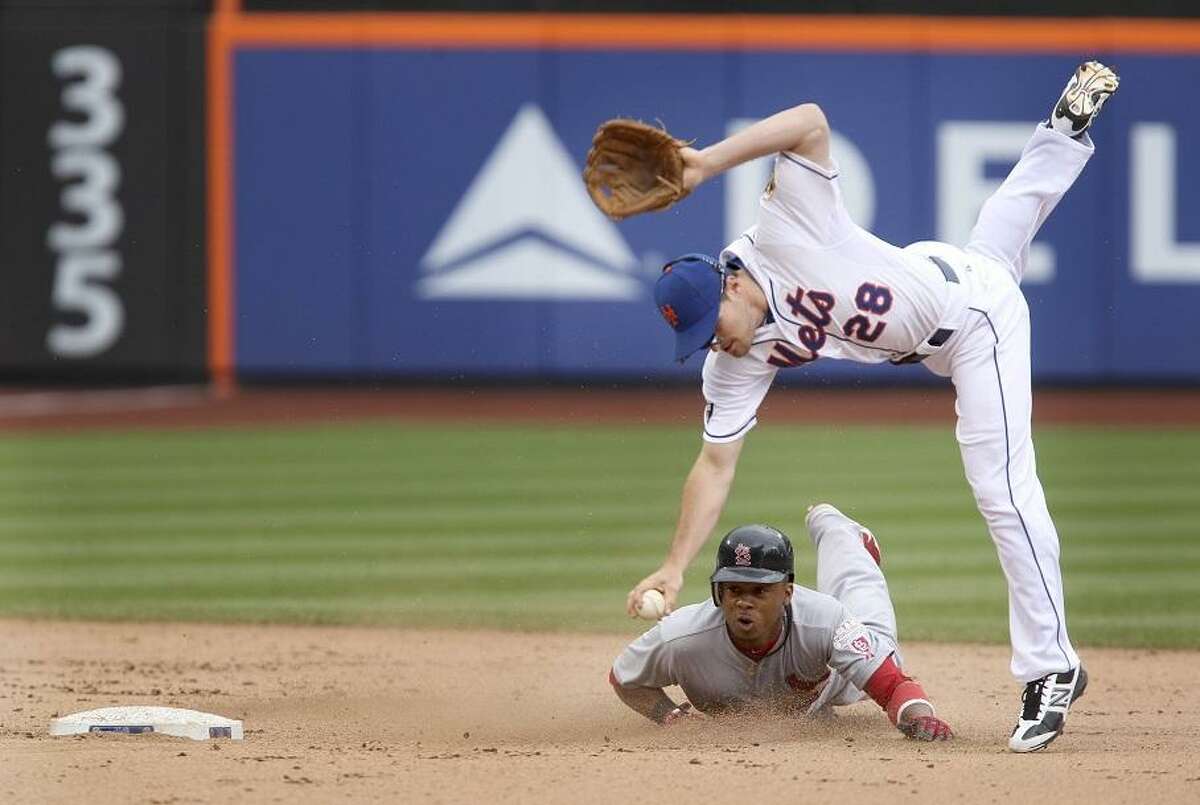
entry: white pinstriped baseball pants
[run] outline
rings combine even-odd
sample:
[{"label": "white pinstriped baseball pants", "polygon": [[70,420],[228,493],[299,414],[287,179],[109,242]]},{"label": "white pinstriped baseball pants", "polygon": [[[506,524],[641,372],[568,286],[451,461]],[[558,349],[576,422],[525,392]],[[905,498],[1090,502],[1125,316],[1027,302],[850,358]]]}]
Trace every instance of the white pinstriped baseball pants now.
[{"label": "white pinstriped baseball pants", "polygon": [[995,545],[1008,586],[1012,674],[1024,682],[1080,664],[1067,634],[1059,541],[1037,473],[1031,426],[1032,401],[1029,309],[1019,285],[1025,271],[1032,239],[1053,209],[1078,176],[1095,149],[1087,135],[1076,141],[1039,125],[1007,179],[983,207],[966,249],[968,266],[965,272],[971,300],[966,326],[938,353],[925,362],[931,371],[951,378],[956,389],[957,437],[967,480]]}]

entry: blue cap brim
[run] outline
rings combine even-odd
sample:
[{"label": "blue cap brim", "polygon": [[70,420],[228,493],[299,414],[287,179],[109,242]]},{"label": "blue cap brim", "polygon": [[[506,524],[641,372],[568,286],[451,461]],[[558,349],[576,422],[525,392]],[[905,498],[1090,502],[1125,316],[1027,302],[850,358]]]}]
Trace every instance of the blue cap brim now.
[{"label": "blue cap brim", "polygon": [[715,337],[715,329],[719,313],[719,304],[704,315],[702,319],[686,329],[676,332],[676,360],[682,364],[693,354],[707,347]]}]

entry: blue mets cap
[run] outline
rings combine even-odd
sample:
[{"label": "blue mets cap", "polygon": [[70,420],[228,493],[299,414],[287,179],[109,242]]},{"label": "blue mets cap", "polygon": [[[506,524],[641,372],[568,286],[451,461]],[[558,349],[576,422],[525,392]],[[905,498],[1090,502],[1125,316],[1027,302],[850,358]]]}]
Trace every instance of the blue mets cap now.
[{"label": "blue mets cap", "polygon": [[725,270],[715,258],[702,254],[694,253],[681,256],[667,263],[655,286],[655,301],[660,313],[676,333],[676,359],[682,363],[694,353],[707,347],[714,337],[724,280]]}]

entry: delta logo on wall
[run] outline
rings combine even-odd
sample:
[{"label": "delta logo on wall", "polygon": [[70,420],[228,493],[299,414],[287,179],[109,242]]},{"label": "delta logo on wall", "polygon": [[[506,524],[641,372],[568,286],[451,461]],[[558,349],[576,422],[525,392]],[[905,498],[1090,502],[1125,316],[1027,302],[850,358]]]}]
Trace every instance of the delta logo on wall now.
[{"label": "delta logo on wall", "polygon": [[635,301],[645,296],[644,286],[633,275],[638,260],[615,226],[591,202],[581,178],[581,170],[573,161],[541,109],[534,103],[523,104],[420,261],[422,276],[416,286],[417,297],[430,300],[478,299]]}]

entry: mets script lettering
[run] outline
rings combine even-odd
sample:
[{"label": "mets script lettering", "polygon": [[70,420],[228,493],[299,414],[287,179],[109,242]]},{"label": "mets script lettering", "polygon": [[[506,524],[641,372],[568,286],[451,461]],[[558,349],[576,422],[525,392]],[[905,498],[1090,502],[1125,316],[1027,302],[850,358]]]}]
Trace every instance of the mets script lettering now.
[{"label": "mets script lettering", "polygon": [[[828,337],[826,328],[832,321],[831,311],[836,305],[836,298],[827,291],[807,290],[799,287],[784,299],[794,317],[807,323],[798,324],[797,335],[802,349],[797,349],[795,344],[776,343],[767,359],[768,363],[783,368],[797,367],[816,360]],[[862,312],[847,319],[842,328],[842,335],[865,342],[874,342],[883,334],[887,323],[880,318],[892,308],[893,298],[891,290],[886,286],[868,282],[860,285],[855,294],[855,308]]]}]

